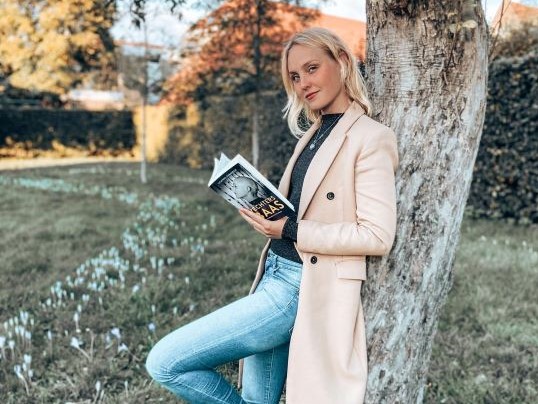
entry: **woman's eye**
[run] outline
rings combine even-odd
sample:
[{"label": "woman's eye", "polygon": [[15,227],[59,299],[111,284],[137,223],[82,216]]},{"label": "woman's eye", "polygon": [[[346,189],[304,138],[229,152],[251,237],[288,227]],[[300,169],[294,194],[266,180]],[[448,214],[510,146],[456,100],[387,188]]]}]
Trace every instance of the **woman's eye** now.
[{"label": "woman's eye", "polygon": [[309,66],[309,72],[314,71],[317,67],[318,66]]}]

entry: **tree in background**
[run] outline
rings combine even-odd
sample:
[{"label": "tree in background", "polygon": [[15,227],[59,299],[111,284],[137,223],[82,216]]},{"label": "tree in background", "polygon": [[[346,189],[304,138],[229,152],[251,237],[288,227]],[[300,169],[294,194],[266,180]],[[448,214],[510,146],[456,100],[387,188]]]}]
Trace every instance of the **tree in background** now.
[{"label": "tree in background", "polygon": [[2,0],[0,4],[0,72],[12,86],[38,92],[47,91],[61,95],[78,84],[91,84],[95,88],[105,88],[116,83],[114,63],[114,45],[109,30],[114,21],[116,7],[114,1],[98,0]]},{"label": "tree in background", "polygon": [[[284,43],[295,31],[299,30],[313,19],[319,16],[319,11],[313,9],[295,6],[287,3],[262,0],[233,0],[224,3],[194,24],[189,30],[185,46],[185,64],[179,73],[167,83],[167,99],[176,103],[185,104],[212,94],[226,95],[252,94],[255,100],[259,98],[262,91],[276,89],[280,84],[280,53]],[[259,117],[258,102],[252,102],[252,164],[258,168],[259,152]]]}]

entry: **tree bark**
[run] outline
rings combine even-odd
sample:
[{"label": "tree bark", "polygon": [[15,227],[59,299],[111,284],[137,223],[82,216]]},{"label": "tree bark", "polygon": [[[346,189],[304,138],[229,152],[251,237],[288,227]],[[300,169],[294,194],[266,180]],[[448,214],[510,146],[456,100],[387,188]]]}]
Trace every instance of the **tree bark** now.
[{"label": "tree bark", "polygon": [[374,107],[373,118],[392,128],[398,136],[400,163],[396,178],[398,201],[398,232],[391,252],[387,257],[368,257],[368,279],[363,290],[369,359],[366,403],[420,403],[425,395],[425,384],[432,345],[440,313],[452,284],[454,257],[484,120],[487,86],[488,31],[480,1],[476,0],[367,0],[368,49],[367,54],[367,80],[370,98]]},{"label": "tree bark", "polygon": [[252,113],[253,122],[252,129],[252,164],[255,168],[259,168],[259,109],[257,105],[260,98],[260,88],[263,77],[261,66],[261,34],[262,20],[265,14],[265,8],[263,2],[258,0],[256,2],[256,18],[255,31],[253,35],[253,62],[255,71],[254,74],[254,94],[255,98],[252,105],[253,110]]}]

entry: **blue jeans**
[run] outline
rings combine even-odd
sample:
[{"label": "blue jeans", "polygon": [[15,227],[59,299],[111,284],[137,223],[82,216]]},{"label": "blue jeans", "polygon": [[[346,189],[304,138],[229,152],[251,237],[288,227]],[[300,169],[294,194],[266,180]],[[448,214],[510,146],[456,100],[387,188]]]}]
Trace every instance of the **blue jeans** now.
[{"label": "blue jeans", "polygon": [[[269,250],[265,264],[265,272],[254,293],[237,300],[173,331],[155,344],[146,359],[146,367],[152,378],[175,394],[191,403],[264,404],[279,403],[286,378],[289,343],[297,311],[302,264],[281,257]],[[244,357],[243,376],[241,394],[214,368],[221,365]]]}]

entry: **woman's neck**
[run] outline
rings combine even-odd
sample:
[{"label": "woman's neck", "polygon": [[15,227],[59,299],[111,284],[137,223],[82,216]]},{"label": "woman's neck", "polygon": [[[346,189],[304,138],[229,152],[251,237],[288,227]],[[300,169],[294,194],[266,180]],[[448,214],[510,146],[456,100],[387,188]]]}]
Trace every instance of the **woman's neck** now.
[{"label": "woman's neck", "polygon": [[343,99],[338,99],[334,100],[331,104],[324,109],[319,111],[321,115],[338,114],[344,113],[349,107],[352,102],[351,98],[350,100],[346,94]]}]

